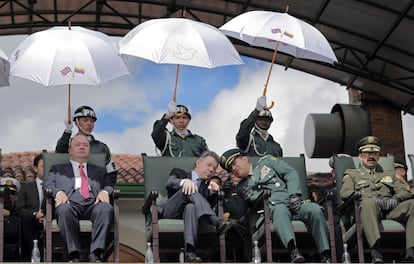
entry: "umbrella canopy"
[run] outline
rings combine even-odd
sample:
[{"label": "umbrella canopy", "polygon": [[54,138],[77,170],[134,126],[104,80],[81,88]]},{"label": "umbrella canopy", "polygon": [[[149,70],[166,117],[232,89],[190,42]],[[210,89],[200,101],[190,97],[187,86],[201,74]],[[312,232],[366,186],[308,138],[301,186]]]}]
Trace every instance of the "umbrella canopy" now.
[{"label": "umbrella canopy", "polygon": [[24,39],[13,52],[10,58],[11,69],[9,75],[16,76],[34,81],[46,86],[68,84],[100,85],[120,76],[130,73],[119,53],[117,43],[108,36],[103,33],[75,26],[76,27],[54,27],[47,30],[37,32]]},{"label": "umbrella canopy", "polygon": [[228,65],[243,64],[239,54],[226,36],[216,28],[205,23],[199,22],[184,18],[162,18],[158,19],[149,20],[137,26],[121,39],[119,43],[121,54],[131,55],[150,60],[156,63],[161,63],[187,65],[207,68],[211,68]]},{"label": "umbrella canopy", "polygon": [[0,87],[9,86],[9,79],[10,63],[8,62],[8,58],[6,54],[1,50],[0,51]]},{"label": "umbrella canopy", "polygon": [[277,42],[281,42],[277,49],[282,52],[289,54],[295,57],[325,62],[332,64],[338,61],[329,43],[320,31],[311,25],[288,14],[268,11],[250,11],[235,17],[219,28],[223,33],[234,38],[239,39],[253,46],[257,46],[271,49],[275,49]]}]

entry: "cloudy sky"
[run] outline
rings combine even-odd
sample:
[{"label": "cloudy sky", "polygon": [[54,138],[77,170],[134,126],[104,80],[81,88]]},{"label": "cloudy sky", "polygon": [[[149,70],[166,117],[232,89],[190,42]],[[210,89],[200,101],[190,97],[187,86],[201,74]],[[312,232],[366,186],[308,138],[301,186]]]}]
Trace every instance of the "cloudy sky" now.
[{"label": "cloudy sky", "polygon": [[[131,75],[121,77],[100,87],[72,85],[72,113],[79,105],[88,105],[95,109],[98,119],[95,125],[95,137],[107,143],[113,153],[139,154],[144,152],[150,155],[156,155],[155,148],[150,135],[154,121],[162,116],[172,98],[175,79],[176,65],[157,64],[141,59],[130,59],[129,62],[134,71]],[[235,138],[240,122],[254,109],[257,97],[261,95],[269,68],[269,63],[245,57],[241,57],[246,64],[239,66],[228,66],[212,69],[182,66],[179,75],[177,102],[188,106],[193,117],[189,127],[192,132],[203,136],[207,141],[209,148],[220,154],[226,150],[235,146]],[[67,114],[67,103],[68,97],[67,86],[45,87],[30,81],[11,76],[10,87],[0,88],[0,109],[2,113],[0,120],[3,129],[0,135],[0,145],[3,153],[30,151],[53,150],[57,140],[65,128],[63,120]],[[348,97],[345,87],[327,80],[291,69],[285,70],[281,67],[274,65],[267,93],[268,101],[274,100],[276,105],[272,110],[275,120],[270,131],[283,148],[285,156],[296,156],[305,152],[304,143],[304,123],[307,115],[311,113],[329,113],[335,103],[348,103]],[[403,116],[406,153],[414,153],[413,141],[406,135],[412,135],[414,131],[414,118],[410,115]],[[9,56],[17,45],[26,36],[0,36],[0,48]],[[326,159],[307,159],[307,168],[311,171],[329,171]]]}]

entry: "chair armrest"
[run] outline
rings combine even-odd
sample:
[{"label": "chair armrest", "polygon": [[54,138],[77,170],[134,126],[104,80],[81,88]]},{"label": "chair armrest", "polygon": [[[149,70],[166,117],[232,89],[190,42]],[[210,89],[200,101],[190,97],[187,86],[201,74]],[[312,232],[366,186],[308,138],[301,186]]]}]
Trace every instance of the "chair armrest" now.
[{"label": "chair armrest", "polygon": [[338,206],[337,205],[336,210],[339,214],[343,214],[345,211],[349,210],[350,206],[354,206],[356,201],[357,202],[359,201],[361,197],[361,193],[359,192],[354,192],[354,193],[350,195],[348,199],[347,199],[342,203]]},{"label": "chair armrest", "polygon": [[115,199],[119,199],[121,194],[121,191],[118,189],[114,189],[113,194],[112,192],[112,197],[115,201]]},{"label": "chair armrest", "polygon": [[156,205],[156,201],[159,195],[158,193],[159,192],[154,190],[150,192],[150,193],[145,201],[145,202],[142,208],[142,213],[145,214],[149,213],[152,205]]},{"label": "chair armrest", "polygon": [[327,191],[318,199],[317,203],[320,205],[322,205],[333,199],[334,193],[331,191]]}]

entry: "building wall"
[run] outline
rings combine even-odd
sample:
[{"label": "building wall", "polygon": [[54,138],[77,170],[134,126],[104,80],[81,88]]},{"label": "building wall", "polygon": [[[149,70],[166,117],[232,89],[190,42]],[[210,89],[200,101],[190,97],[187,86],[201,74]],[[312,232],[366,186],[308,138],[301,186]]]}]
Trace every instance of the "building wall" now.
[{"label": "building wall", "polygon": [[404,137],[403,133],[401,112],[398,108],[393,106],[387,101],[369,93],[354,90],[350,89],[350,104],[360,104],[367,111],[370,121],[371,130],[372,134],[380,138],[382,143],[382,155],[390,154],[405,159]]}]

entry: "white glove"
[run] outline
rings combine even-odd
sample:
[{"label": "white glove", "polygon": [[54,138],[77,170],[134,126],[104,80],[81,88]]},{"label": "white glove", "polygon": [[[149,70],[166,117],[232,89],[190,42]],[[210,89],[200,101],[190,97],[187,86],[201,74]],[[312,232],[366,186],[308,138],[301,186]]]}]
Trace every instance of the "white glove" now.
[{"label": "white glove", "polygon": [[260,111],[264,110],[264,109],[266,106],[266,96],[262,96],[258,97],[256,105],[256,110],[260,112]]},{"label": "white glove", "polygon": [[66,118],[65,116],[64,122],[66,129],[64,130],[71,133],[72,131],[73,125],[73,121],[69,123],[68,120],[67,116]]},{"label": "white glove", "polygon": [[167,115],[170,117],[174,116],[174,115],[176,111],[177,106],[176,102],[172,101],[168,104],[168,108]]}]

